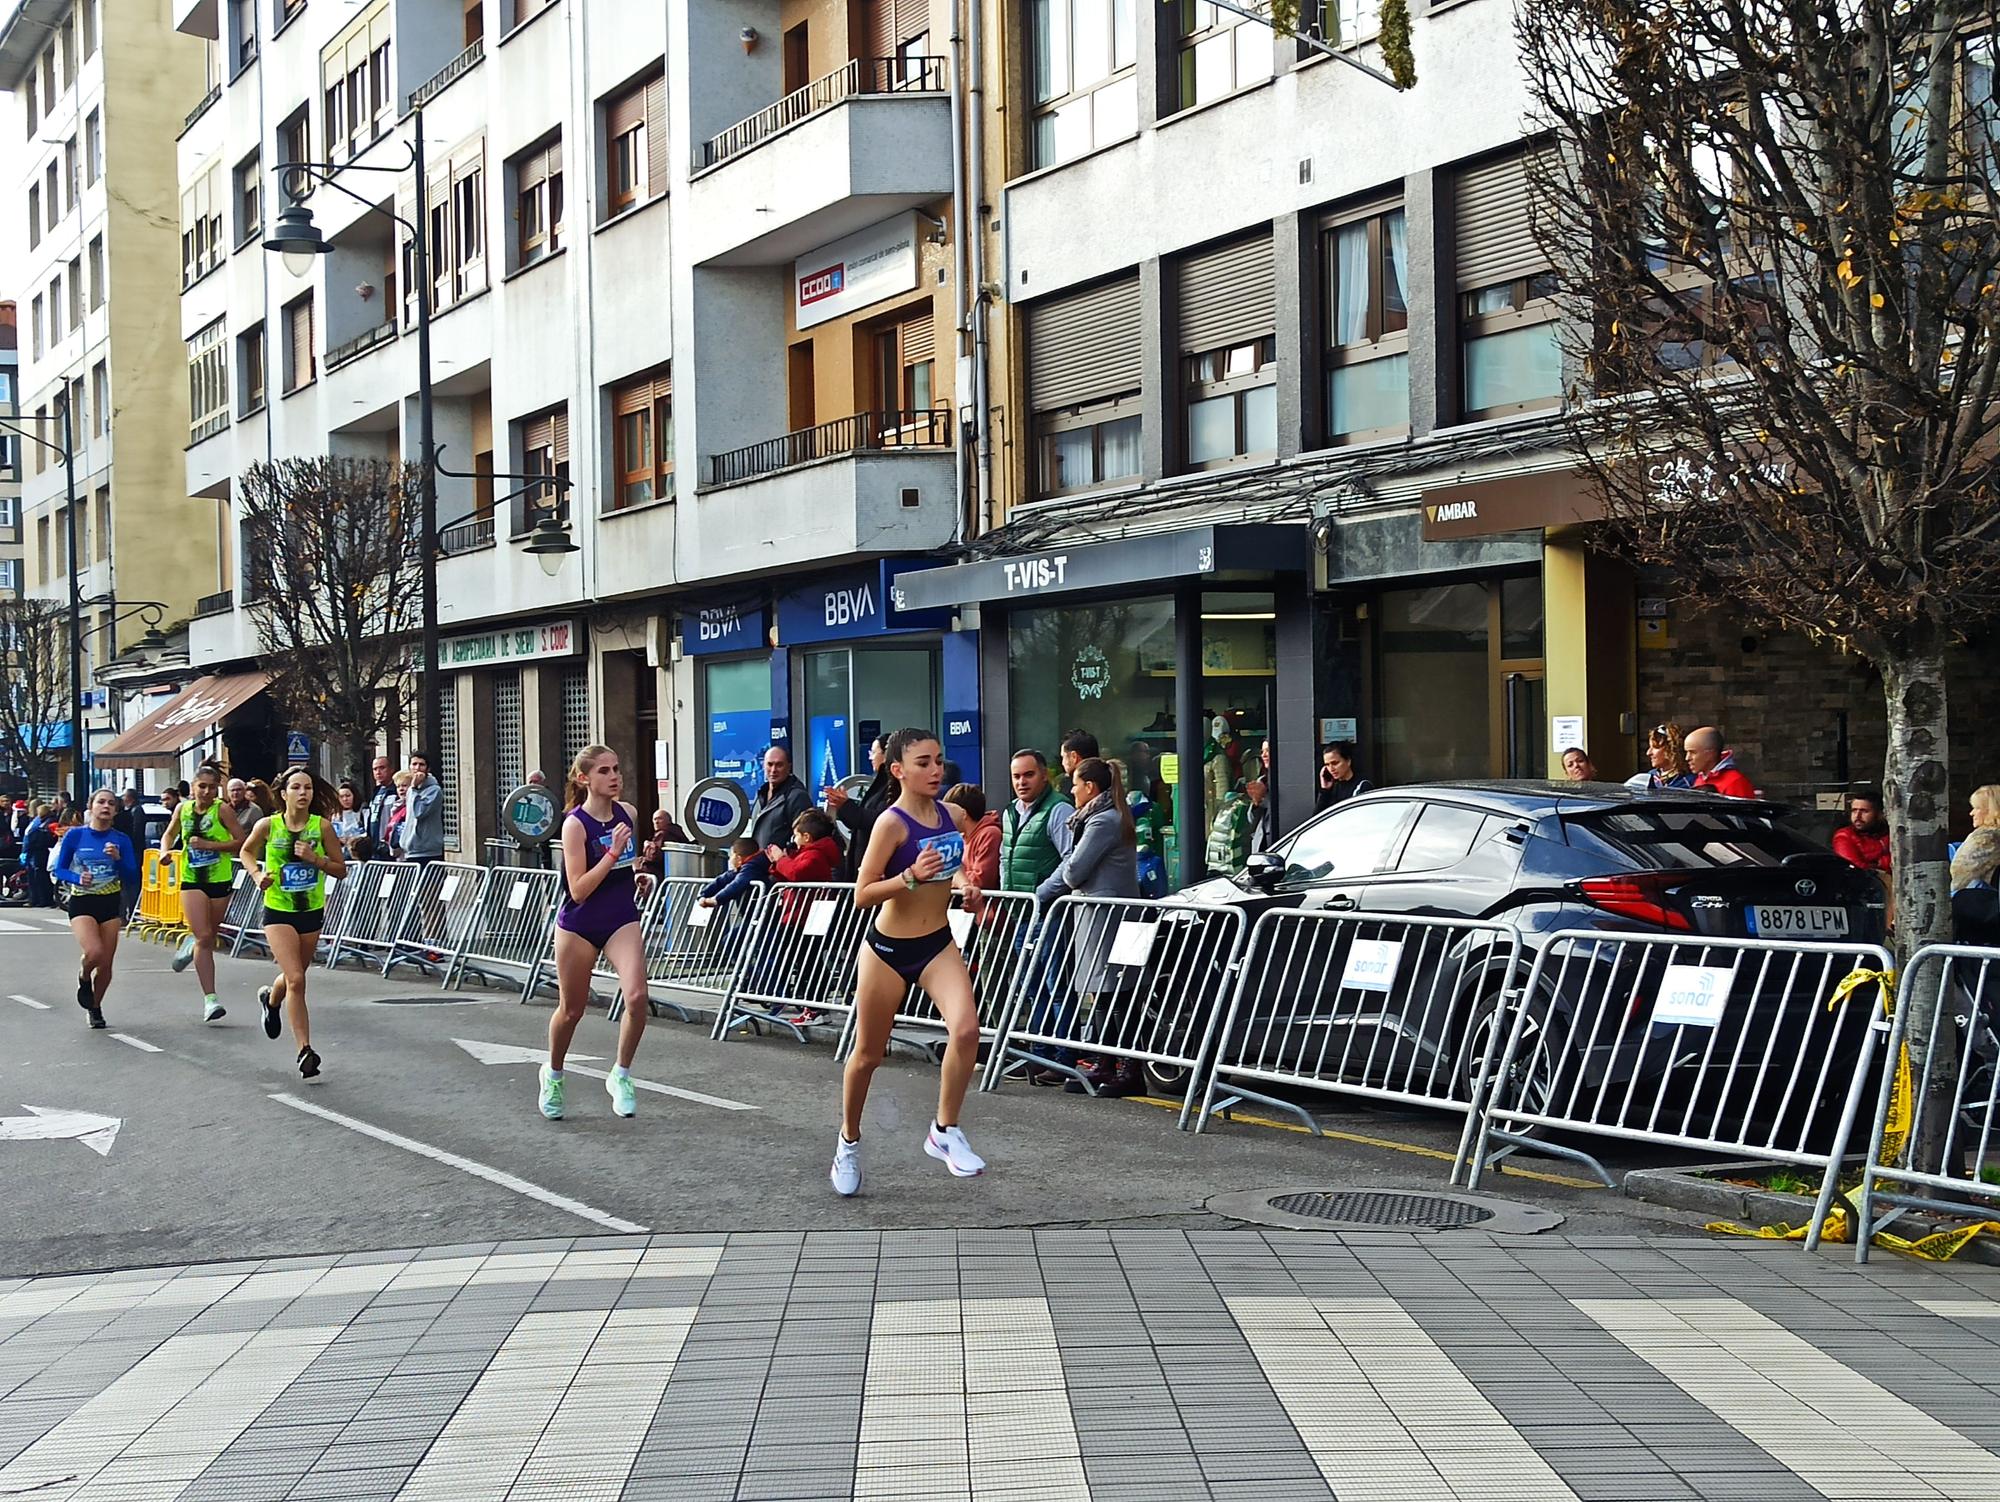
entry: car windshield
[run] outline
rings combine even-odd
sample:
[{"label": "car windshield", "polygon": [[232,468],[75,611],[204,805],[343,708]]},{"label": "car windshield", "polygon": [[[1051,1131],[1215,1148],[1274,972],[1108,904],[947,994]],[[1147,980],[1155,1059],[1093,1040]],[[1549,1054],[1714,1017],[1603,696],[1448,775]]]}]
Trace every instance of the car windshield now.
[{"label": "car windshield", "polygon": [[1735,812],[1725,809],[1631,808],[1573,816],[1565,821],[1571,845],[1586,849],[1599,848],[1613,852],[1630,866],[1646,869],[1711,869],[1779,866],[1788,855],[1825,853],[1823,848],[1779,826],[1767,816]]}]

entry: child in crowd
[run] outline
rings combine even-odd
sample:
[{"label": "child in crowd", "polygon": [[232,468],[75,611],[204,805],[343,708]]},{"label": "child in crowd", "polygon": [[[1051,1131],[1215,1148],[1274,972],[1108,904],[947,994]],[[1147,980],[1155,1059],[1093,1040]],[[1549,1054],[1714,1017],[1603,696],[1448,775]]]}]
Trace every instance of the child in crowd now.
[{"label": "child in crowd", "polygon": [[758,848],[753,839],[739,838],[732,843],[729,869],[711,880],[704,888],[699,901],[702,907],[716,908],[738,899],[751,889],[753,885],[768,878],[771,862],[769,856]]}]

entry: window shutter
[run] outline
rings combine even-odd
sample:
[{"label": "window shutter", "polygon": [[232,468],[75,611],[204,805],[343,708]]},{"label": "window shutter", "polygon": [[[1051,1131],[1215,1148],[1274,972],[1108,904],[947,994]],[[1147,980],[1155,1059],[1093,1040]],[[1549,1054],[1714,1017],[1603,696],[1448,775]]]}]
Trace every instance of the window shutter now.
[{"label": "window shutter", "polygon": [[1458,289],[1464,291],[1510,281],[1547,269],[1548,260],[1534,238],[1531,225],[1526,153],[1516,154],[1461,170],[1455,186],[1457,264],[1456,275]]},{"label": "window shutter", "polygon": [[1181,260],[1177,269],[1177,304],[1180,331],[1179,346],[1183,353],[1203,352],[1263,337],[1275,332],[1276,318],[1273,243],[1269,232],[1251,238],[1193,253]]},{"label": "window shutter", "polygon": [[1137,391],[1143,383],[1140,344],[1140,289],[1137,275],[1129,275],[1095,287],[1032,304],[1026,309],[1030,406],[1039,411]]},{"label": "window shutter", "polygon": [[930,0],[895,0],[895,41],[898,45],[927,33],[930,28]]},{"label": "window shutter", "polygon": [[524,454],[545,448],[553,448],[553,422],[551,414],[546,413],[523,421],[521,441]]},{"label": "window shutter", "polygon": [[640,379],[616,388],[614,392],[614,415],[622,417],[634,412],[649,410],[654,400],[655,386],[651,380]]},{"label": "window shutter", "polygon": [[613,139],[646,121],[647,96],[650,86],[642,84],[615,98],[607,108],[607,135]]},{"label": "window shutter", "polygon": [[294,387],[304,385],[312,376],[313,324],[312,300],[308,297],[291,306],[289,318],[289,339],[291,347],[291,379]]},{"label": "window shutter", "polygon": [[897,30],[896,0],[870,0],[867,10],[865,45],[865,56],[869,58],[886,58],[894,56]]},{"label": "window shutter", "polygon": [[556,410],[552,418],[552,452],[553,462],[558,465],[565,465],[569,460],[569,431],[566,407]]},{"label": "window shutter", "polygon": [[668,162],[667,155],[668,127],[666,111],[664,71],[645,86],[646,145],[648,173],[647,191],[649,198],[659,198],[666,194],[668,187]]},{"label": "window shutter", "polygon": [[905,322],[901,329],[902,359],[905,366],[935,359],[936,335],[935,315],[928,307],[923,313]]}]

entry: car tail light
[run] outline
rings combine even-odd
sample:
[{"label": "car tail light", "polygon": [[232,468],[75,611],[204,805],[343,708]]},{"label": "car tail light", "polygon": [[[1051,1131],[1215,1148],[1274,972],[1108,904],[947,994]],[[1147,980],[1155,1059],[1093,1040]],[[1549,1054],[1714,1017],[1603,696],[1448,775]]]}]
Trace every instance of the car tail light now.
[{"label": "car tail light", "polygon": [[1578,892],[1590,904],[1606,911],[1662,928],[1687,931],[1693,927],[1686,915],[1664,905],[1665,890],[1680,879],[1678,873],[1637,873],[1587,878],[1577,883]]}]

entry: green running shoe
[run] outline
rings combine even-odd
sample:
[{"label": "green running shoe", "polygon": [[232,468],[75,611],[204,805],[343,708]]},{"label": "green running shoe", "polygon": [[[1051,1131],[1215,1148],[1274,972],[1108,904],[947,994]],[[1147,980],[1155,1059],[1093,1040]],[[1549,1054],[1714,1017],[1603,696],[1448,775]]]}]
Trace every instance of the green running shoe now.
[{"label": "green running shoe", "polygon": [[629,1076],[615,1069],[606,1076],[606,1091],[612,1098],[615,1114],[621,1117],[630,1118],[636,1115],[636,1090]]},{"label": "green running shoe", "polygon": [[541,1112],[547,1119],[560,1120],[564,1114],[564,1077],[543,1063],[539,1072],[540,1083],[539,1104]]},{"label": "green running shoe", "polygon": [[180,942],[171,964],[172,971],[177,974],[185,971],[195,957],[195,940],[193,935],[189,934]]}]

